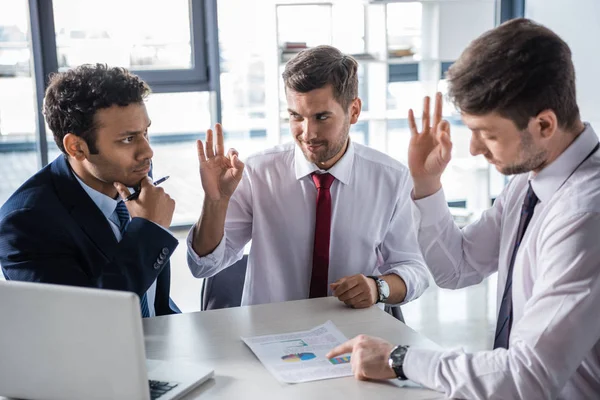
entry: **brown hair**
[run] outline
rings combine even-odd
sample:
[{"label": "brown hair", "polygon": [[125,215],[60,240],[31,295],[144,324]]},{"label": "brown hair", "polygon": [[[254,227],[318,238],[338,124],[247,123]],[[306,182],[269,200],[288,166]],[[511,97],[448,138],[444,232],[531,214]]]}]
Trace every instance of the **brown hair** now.
[{"label": "brown hair", "polygon": [[513,121],[519,129],[526,129],[529,119],[550,108],[556,115],[560,127],[570,130],[579,119],[579,111],[576,101],[575,72],[569,47],[560,37],[549,29],[528,19],[521,18],[509,21],[485,33],[471,43],[448,72],[449,86],[449,97],[462,112],[475,115],[481,115],[494,112]]},{"label": "brown hair", "polygon": [[344,54],[332,46],[321,45],[316,47],[304,50],[299,53],[286,64],[285,69],[282,75],[286,89],[290,89],[300,93],[304,93],[330,85],[332,85],[334,97],[346,112],[351,103],[358,95],[358,79],[357,74],[358,62],[352,57]]}]

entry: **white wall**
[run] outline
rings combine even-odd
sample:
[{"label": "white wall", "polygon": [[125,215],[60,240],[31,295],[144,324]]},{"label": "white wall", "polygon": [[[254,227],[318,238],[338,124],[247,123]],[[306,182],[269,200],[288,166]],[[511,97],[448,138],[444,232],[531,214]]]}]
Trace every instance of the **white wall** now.
[{"label": "white wall", "polygon": [[439,48],[439,58],[443,61],[453,61],[457,59],[470,42],[486,31],[495,27],[495,16],[496,4],[494,0],[482,0],[478,1],[461,2],[460,1],[440,3],[439,28],[440,35]]},{"label": "white wall", "polygon": [[591,122],[597,133],[600,133],[600,0],[526,0],[525,16],[543,24],[557,33],[567,42],[571,49],[576,70],[577,86],[577,94],[582,120]]}]

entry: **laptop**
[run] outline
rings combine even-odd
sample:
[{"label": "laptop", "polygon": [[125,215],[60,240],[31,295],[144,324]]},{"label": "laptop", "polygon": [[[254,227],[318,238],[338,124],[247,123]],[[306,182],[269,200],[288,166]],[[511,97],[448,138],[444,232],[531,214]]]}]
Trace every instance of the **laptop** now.
[{"label": "laptop", "polygon": [[213,370],[197,364],[151,360],[146,360],[139,297],[134,293],[100,289],[93,289],[58,285],[0,280],[0,396],[33,399],[152,399],[167,400],[178,399],[213,376]]}]

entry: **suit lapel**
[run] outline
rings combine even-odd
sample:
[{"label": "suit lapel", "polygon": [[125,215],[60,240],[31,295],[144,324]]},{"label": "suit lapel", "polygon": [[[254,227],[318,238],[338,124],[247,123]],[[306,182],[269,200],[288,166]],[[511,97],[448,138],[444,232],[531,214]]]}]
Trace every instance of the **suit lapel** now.
[{"label": "suit lapel", "polygon": [[56,190],[57,195],[72,216],[74,220],[91,240],[105,256],[107,259],[111,259],[116,249],[117,241],[109,223],[102,212],[84,190],[75,177],[68,163],[66,156],[61,155],[51,164],[52,177]]}]

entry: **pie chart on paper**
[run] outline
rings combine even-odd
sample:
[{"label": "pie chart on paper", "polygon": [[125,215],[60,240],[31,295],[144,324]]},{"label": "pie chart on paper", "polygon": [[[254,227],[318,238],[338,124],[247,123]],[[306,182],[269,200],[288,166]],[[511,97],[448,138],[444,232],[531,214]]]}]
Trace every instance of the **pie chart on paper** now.
[{"label": "pie chart on paper", "polygon": [[291,354],[281,357],[282,360],[286,362],[294,362],[307,361],[316,358],[316,355],[313,353],[294,353],[296,354]]}]

